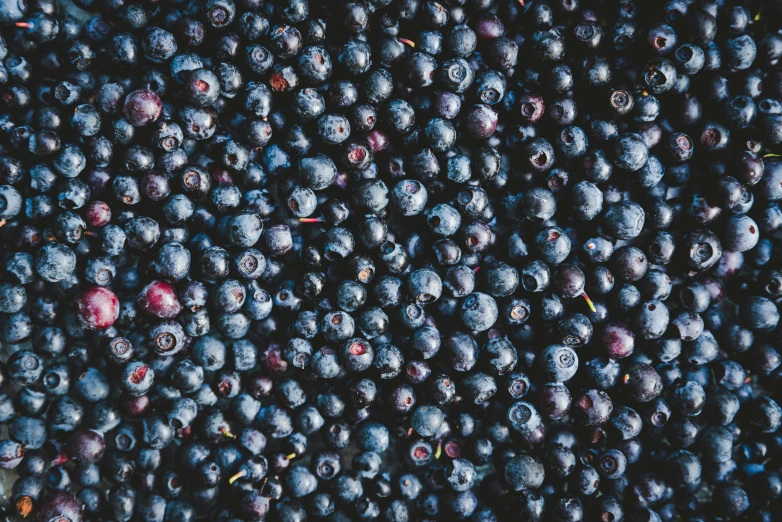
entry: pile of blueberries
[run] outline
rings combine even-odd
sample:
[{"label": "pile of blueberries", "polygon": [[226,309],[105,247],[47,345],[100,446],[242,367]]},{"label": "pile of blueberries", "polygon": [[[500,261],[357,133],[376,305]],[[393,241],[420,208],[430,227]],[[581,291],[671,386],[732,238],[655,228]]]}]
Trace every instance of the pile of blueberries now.
[{"label": "pile of blueberries", "polygon": [[472,521],[583,522],[779,521],[782,516],[782,327],[782,3],[762,0],[75,0],[0,0],[0,467],[14,477],[0,516],[40,522]]}]

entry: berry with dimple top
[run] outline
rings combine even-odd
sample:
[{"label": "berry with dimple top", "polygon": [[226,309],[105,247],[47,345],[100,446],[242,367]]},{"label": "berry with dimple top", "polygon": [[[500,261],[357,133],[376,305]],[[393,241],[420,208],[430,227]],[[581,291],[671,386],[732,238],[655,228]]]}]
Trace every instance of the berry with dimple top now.
[{"label": "berry with dimple top", "polygon": [[0,469],[14,469],[21,463],[24,456],[24,449],[22,445],[14,441],[8,440],[4,440],[0,442]]},{"label": "berry with dimple top", "polygon": [[108,328],[117,320],[120,310],[120,302],[114,293],[109,289],[102,287],[91,287],[81,292],[76,299],[76,306],[77,316],[81,324],[86,328],[92,330],[102,330]]}]

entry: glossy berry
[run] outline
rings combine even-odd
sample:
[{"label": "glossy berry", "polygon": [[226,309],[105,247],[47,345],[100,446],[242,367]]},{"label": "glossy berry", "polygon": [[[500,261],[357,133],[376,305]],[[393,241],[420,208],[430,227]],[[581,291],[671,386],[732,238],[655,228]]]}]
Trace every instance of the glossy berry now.
[{"label": "glossy berry", "polygon": [[123,110],[128,122],[135,126],[144,126],[154,122],[160,117],[162,109],[162,103],[159,97],[152,91],[145,89],[140,89],[129,93],[125,99]]},{"label": "glossy berry", "polygon": [[111,326],[117,319],[119,315],[119,301],[113,292],[105,288],[99,287],[93,287],[86,290],[79,295],[76,300],[77,317],[84,327],[93,330],[102,330]]}]

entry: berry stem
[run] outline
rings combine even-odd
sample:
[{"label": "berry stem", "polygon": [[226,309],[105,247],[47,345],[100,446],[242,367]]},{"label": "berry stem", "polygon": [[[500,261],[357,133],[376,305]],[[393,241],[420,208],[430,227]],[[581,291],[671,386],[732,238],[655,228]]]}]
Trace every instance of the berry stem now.
[{"label": "berry stem", "polygon": [[404,38],[398,38],[398,40],[404,44],[408,45],[413,48],[415,48],[415,43],[411,40]]},{"label": "berry stem", "polygon": [[245,470],[241,470],[229,478],[228,482],[230,483],[228,484],[232,484],[237,480],[243,477],[247,474]]},{"label": "berry stem", "polygon": [[300,223],[321,223],[324,221],[323,218],[318,217],[316,218],[299,218]]},{"label": "berry stem", "polygon": [[592,301],[586,293],[587,292],[582,292],[582,297],[584,298],[590,309],[593,313],[597,311]]}]

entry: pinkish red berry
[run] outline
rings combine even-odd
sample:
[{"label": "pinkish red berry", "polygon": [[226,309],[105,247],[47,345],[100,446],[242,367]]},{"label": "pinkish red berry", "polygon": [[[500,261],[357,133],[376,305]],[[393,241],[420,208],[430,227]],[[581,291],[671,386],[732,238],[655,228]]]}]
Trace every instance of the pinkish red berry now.
[{"label": "pinkish red berry", "polygon": [[102,330],[107,328],[115,322],[119,315],[120,305],[119,301],[115,294],[110,290],[106,288],[94,286],[85,290],[76,298],[77,316],[81,324],[86,328],[92,330]]},{"label": "pinkish red berry", "polygon": [[617,321],[611,321],[605,325],[598,338],[598,343],[603,347],[605,355],[612,359],[619,359],[627,357],[633,353],[635,340],[632,330],[624,323]]},{"label": "pinkish red berry", "polygon": [[388,136],[381,130],[373,129],[368,133],[366,138],[369,145],[373,152],[373,153],[377,153],[385,151],[388,148],[389,144]]},{"label": "pinkish red berry", "polygon": [[180,313],[182,306],[172,285],[161,281],[153,281],[144,288],[138,295],[138,303],[140,307],[148,313],[161,318],[172,318]]},{"label": "pinkish red berry", "polygon": [[87,206],[84,217],[88,227],[93,228],[99,228],[105,226],[110,222],[112,215],[111,210],[108,204],[102,201],[93,201]]}]

